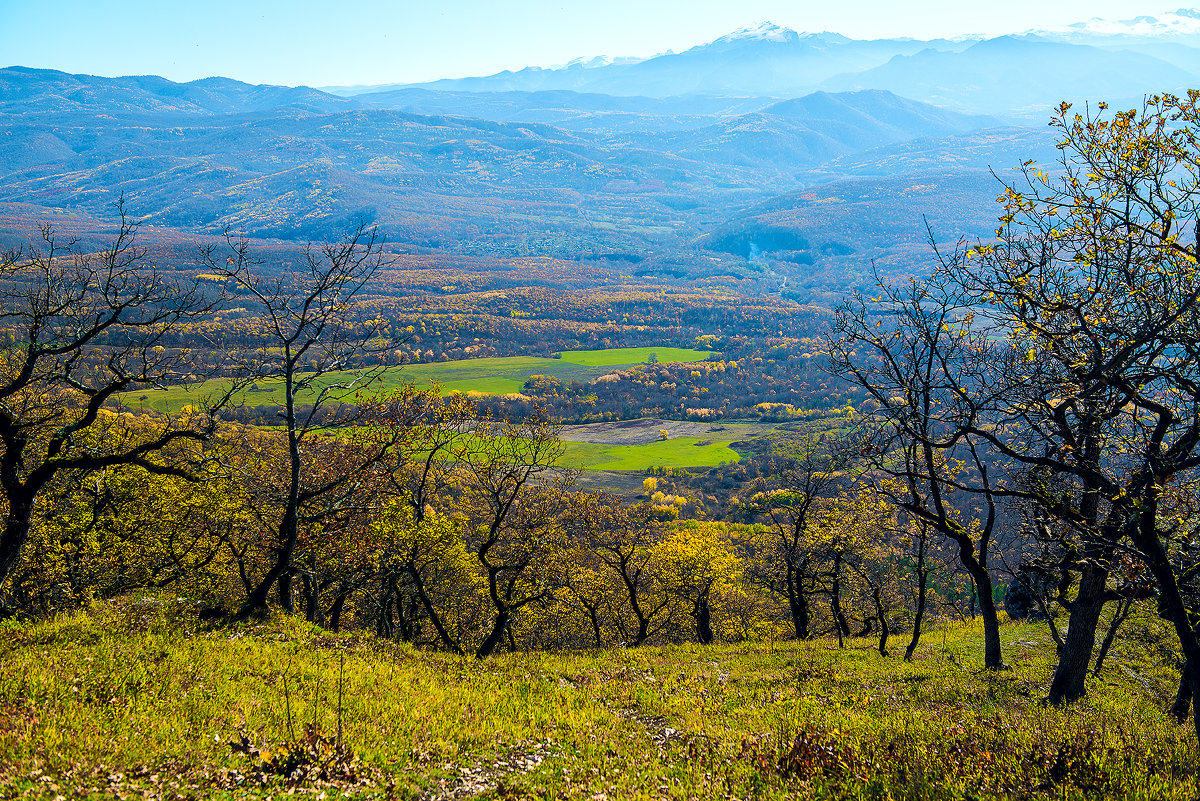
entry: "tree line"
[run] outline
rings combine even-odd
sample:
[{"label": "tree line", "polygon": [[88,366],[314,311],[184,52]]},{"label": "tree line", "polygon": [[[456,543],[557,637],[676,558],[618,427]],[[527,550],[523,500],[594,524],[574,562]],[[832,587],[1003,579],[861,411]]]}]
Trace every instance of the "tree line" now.
[{"label": "tree line", "polygon": [[[558,429],[538,408],[518,421],[495,417],[477,402],[410,388],[382,399],[362,394],[373,376],[362,357],[396,345],[379,330],[385,323],[353,301],[386,261],[373,231],[362,226],[340,241],[304,249],[292,272],[264,271],[247,244],[235,239],[199,252],[204,271],[240,286],[239,302],[254,298],[260,347],[227,350],[221,372],[239,380],[173,415],[134,413],[117,401],[147,387],[204,378],[187,349],[162,344],[221,308],[208,277],[191,281],[161,274],[135,242],[136,224],[123,215],[115,239],[104,251],[77,252],[47,227],[39,244],[4,254],[5,383],[0,390],[0,479],[4,492],[0,601],[8,614],[44,614],[146,588],[187,593],[213,617],[250,618],[275,608],[333,628],[356,627],[419,644],[482,656],[504,649],[767,636],[782,625],[769,527],[677,520],[688,499],[647,488],[646,501],[630,506],[614,496],[579,491],[573,473],[560,467]],[[806,593],[825,582],[843,635],[861,605],[857,631],[890,628],[877,593],[870,608],[852,599],[869,561],[893,559],[884,550],[839,548],[829,580],[815,566]],[[268,378],[281,384],[283,400],[269,426],[245,426],[220,419],[242,386]],[[803,636],[821,633],[814,613]]]},{"label": "tree line", "polygon": [[648,502],[632,506],[574,489],[574,475],[557,467],[556,427],[536,408],[521,420],[498,419],[465,400],[412,391],[370,402],[360,392],[371,371],[343,372],[364,353],[395,346],[353,299],[385,262],[372,230],[361,226],[343,241],[307,249],[293,272],[263,277],[243,242],[201,251],[206,268],[254,298],[268,343],[236,352],[242,379],[278,378],[285,398],[274,428],[249,428],[218,422],[227,394],[172,416],[138,416],[110,408],[119,394],[190,375],[187,354],[161,345],[168,334],[209,314],[220,300],[147,267],[126,219],[107,251],[72,254],[47,228],[40,246],[5,254],[1,322],[7,335],[0,398],[0,478],[6,519],[0,537],[0,590],[6,609],[46,609],[142,587],[184,587],[231,615],[245,619],[274,606],[335,628],[354,624],[386,636],[483,657],[504,649],[743,637],[878,634],[880,653],[900,626],[919,637],[929,604],[961,597],[953,581],[965,574],[984,629],[983,663],[1003,670],[996,558],[1003,538],[1019,539],[1026,553],[1017,570],[1061,650],[1048,700],[1064,704],[1084,694],[1104,608],[1152,596],[1173,626],[1184,660],[1174,713],[1200,727],[1196,520],[1200,458],[1200,280],[1197,265],[1199,95],[1150,97],[1139,110],[1056,114],[1062,160],[1051,173],[1026,163],[1021,182],[1006,186],[996,238],[942,252],[933,274],[851,297],[839,310],[825,345],[830,372],[871,398],[867,414],[836,444],[810,437],[788,469],[768,473],[736,503],[746,523],[675,521],[678,499],[647,485]]}]

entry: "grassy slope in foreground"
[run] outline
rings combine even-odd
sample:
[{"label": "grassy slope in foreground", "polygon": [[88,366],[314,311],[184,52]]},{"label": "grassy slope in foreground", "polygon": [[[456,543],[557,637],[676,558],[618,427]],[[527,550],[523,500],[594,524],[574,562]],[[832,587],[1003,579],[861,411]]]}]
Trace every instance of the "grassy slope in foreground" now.
[{"label": "grassy slope in foreground", "polygon": [[[558,359],[535,357],[497,357],[407,365],[387,369],[369,388],[369,394],[383,394],[409,384],[425,386],[437,381],[445,392],[473,392],[500,394],[519,392],[530,376],[538,374],[554,377],[564,383],[590,380],[616,367],[646,363],[651,353],[657,354],[659,361],[700,362],[709,356],[710,352],[671,348],[630,348],[593,351],[567,351]],[[127,405],[136,408],[143,405],[161,412],[173,412],[198,399],[217,394],[229,385],[225,380],[214,380],[191,386],[183,386],[125,394],[122,399]],[[281,384],[277,381],[263,380],[256,383],[255,388],[233,399],[236,404],[250,406],[282,404]],[[331,373],[323,383],[327,385],[345,379],[346,373]]]},{"label": "grassy slope in foreground", "polygon": [[[955,799],[996,797],[1193,799],[1199,790],[1189,728],[1171,724],[1163,711],[1177,677],[1134,640],[1121,641],[1086,699],[1066,710],[1041,705],[1055,654],[1042,626],[1005,625],[1002,634],[1011,671],[990,675],[979,670],[981,629],[968,622],[929,632],[913,664],[878,656],[863,639],[840,652],[828,641],[661,647],[597,652],[515,654],[479,661],[411,649],[368,637],[330,635],[294,619],[243,629],[180,633],[196,624],[144,601],[37,624],[0,623],[0,790],[0,797],[124,796],[245,798],[277,795],[288,786],[228,747],[241,725],[256,742],[276,750],[288,739],[288,704],[297,737],[309,723],[336,733],[340,657],[345,656],[343,720],[346,740],[361,762],[358,784],[329,787],[327,796],[448,798],[465,784],[495,797],[584,799],[741,798]],[[1149,612],[1132,626],[1157,625]]]}]

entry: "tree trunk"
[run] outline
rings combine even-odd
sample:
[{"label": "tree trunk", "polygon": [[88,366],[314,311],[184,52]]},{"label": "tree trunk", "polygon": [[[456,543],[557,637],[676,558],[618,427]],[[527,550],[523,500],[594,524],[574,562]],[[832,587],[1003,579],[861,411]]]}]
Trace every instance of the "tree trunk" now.
[{"label": "tree trunk", "polygon": [[998,611],[994,600],[991,576],[984,563],[975,557],[974,544],[968,537],[955,538],[958,545],[960,562],[967,571],[972,580],[972,612],[977,600],[984,627],[984,669],[995,670],[1004,670],[999,630]]},{"label": "tree trunk", "polygon": [[1181,725],[1188,719],[1193,696],[1190,664],[1185,663],[1181,674],[1180,681],[1176,696],[1169,712]]},{"label": "tree trunk", "polygon": [[238,570],[239,577],[248,598],[253,592],[254,586],[249,574],[245,557],[248,547],[239,552],[230,540],[226,540],[226,545],[230,551],[233,557]]},{"label": "tree trunk", "polygon": [[836,620],[843,634],[848,635],[851,633],[849,624],[841,604],[840,592],[841,588],[841,564],[842,562],[840,554],[836,562],[833,597],[833,603]]},{"label": "tree trunk", "polygon": [[[302,572],[301,577],[301,593],[304,601],[306,618],[310,623],[322,625],[319,593],[309,575]],[[278,586],[281,593],[281,606],[284,606],[282,595],[285,582],[281,580]]]},{"label": "tree trunk", "polygon": [[[3,586],[5,580],[17,563],[22,549],[29,535],[33,504],[33,498],[24,496],[10,487],[6,487],[8,499],[10,506],[3,531],[0,535],[0,586]],[[6,485],[12,484],[6,481]]]},{"label": "tree trunk", "polygon": [[490,633],[476,651],[476,658],[482,659],[491,655],[502,641],[509,623],[510,613],[506,607],[498,610]]},{"label": "tree trunk", "polygon": [[385,587],[381,592],[381,600],[379,603],[379,610],[376,623],[376,635],[382,638],[390,638],[394,632],[395,628],[392,616],[392,609],[394,602],[394,597],[389,588]]},{"label": "tree trunk", "polygon": [[294,611],[292,604],[289,572],[299,533],[295,510],[287,509],[280,526],[280,536],[281,544],[275,562],[248,598],[239,613],[239,617],[245,618],[255,611],[268,608],[267,599],[272,588],[279,582],[278,594],[281,606],[290,613]]},{"label": "tree trunk", "polygon": [[[451,638],[439,614],[426,590],[425,584],[415,563],[411,561],[405,568],[413,582],[417,597],[434,627],[443,645],[454,653],[462,654],[462,650],[458,643]],[[397,593],[397,598],[401,595],[396,587],[393,578],[393,588]]]},{"label": "tree trunk", "polygon": [[844,637],[850,634],[850,628],[842,609],[840,601],[841,579],[841,566],[842,558],[839,554],[834,557],[833,576],[830,592],[830,602],[834,625],[838,635],[838,643],[839,649],[844,647]]},{"label": "tree trunk", "polygon": [[[1190,696],[1195,734],[1200,741],[1200,681],[1200,643],[1181,594],[1177,578],[1155,527],[1157,515],[1157,504],[1148,504],[1151,508],[1143,514],[1142,528],[1137,533],[1135,544],[1146,559],[1147,565],[1159,585],[1160,597],[1173,624],[1186,661],[1181,682],[1190,685]],[[1186,716],[1186,710],[1173,709],[1177,715]],[[1176,707],[1182,706],[1182,701],[1177,697]],[[1181,687],[1180,694],[1185,694]]]},{"label": "tree trunk", "polygon": [[926,605],[927,581],[928,571],[924,568],[925,554],[925,543],[923,539],[919,545],[917,570],[918,582],[916,605],[912,637],[905,650],[904,661],[911,662],[920,639]]},{"label": "tree trunk", "polygon": [[288,493],[278,531],[279,539],[276,561],[240,611],[239,616],[244,618],[256,610],[267,608],[267,599],[273,586],[279,581],[278,593],[280,604],[288,613],[293,613],[290,582],[290,572],[299,534],[301,459],[295,407],[294,366],[291,360],[290,349],[286,349],[287,364],[284,377],[285,397],[285,420],[289,442],[289,478]]},{"label": "tree trunk", "polygon": [[880,632],[878,648],[880,655],[886,657],[889,655],[886,647],[890,632],[890,628],[885,611],[882,604],[881,597],[881,589],[876,589],[873,593],[873,597],[880,625]]},{"label": "tree trunk", "polygon": [[1068,621],[1068,626],[1060,656],[1050,687],[1047,700],[1052,705],[1057,706],[1077,700],[1086,694],[1086,677],[1091,665],[1091,658],[1095,645],[1095,636],[1106,599],[1108,570],[1093,563],[1087,563],[1080,581],[1078,593],[1072,604]]},{"label": "tree trunk", "polygon": [[633,642],[629,646],[636,647],[645,642],[648,637],[648,631],[649,619],[644,616],[639,609],[636,609],[638,621],[638,630]]},{"label": "tree trunk", "polygon": [[811,615],[807,598],[804,594],[800,579],[789,576],[787,583],[789,608],[797,640],[808,640],[811,636]]},{"label": "tree trunk", "polygon": [[696,629],[698,641],[703,645],[711,644],[715,638],[711,625],[711,617],[708,602],[705,597],[697,601],[697,606],[695,616]]},{"label": "tree trunk", "polygon": [[345,603],[348,599],[352,591],[345,589],[337,595],[329,613],[329,626],[335,632],[340,631],[340,622]]},{"label": "tree trunk", "polygon": [[292,577],[290,570],[285,570],[278,578],[276,587],[280,607],[289,614],[293,614],[295,611],[291,589]]},{"label": "tree trunk", "polygon": [[1119,604],[1100,647],[1093,669],[1093,674],[1099,674],[1103,666],[1104,661],[1114,641],[1118,629],[1125,620],[1130,612],[1132,604],[1132,598],[1125,598]]},{"label": "tree trunk", "polygon": [[646,615],[639,602],[637,585],[628,574],[628,566],[623,560],[619,571],[628,595],[630,606],[638,621],[638,630],[633,642],[629,643],[630,648],[640,646],[648,637],[649,633],[648,629],[650,620]]},{"label": "tree trunk", "polygon": [[1043,598],[1041,593],[1034,593],[1034,598],[1041,612],[1050,632],[1056,648],[1056,656],[1061,657],[1062,651],[1065,643],[1062,634],[1059,630],[1053,611]]},{"label": "tree trunk", "polygon": [[603,647],[603,639],[596,609],[590,607],[586,607],[593,630],[596,646],[598,649]]}]

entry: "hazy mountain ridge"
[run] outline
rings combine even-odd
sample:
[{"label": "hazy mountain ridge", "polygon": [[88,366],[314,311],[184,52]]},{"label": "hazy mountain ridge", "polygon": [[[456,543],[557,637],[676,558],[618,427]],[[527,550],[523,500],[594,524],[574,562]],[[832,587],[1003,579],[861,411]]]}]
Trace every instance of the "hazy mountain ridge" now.
[{"label": "hazy mountain ridge", "polygon": [[[572,91],[581,93],[668,98],[702,95],[787,98],[820,90],[885,89],[905,97],[975,113],[1025,116],[1064,99],[1105,99],[1123,103],[1153,92],[1175,91],[1200,83],[1200,11],[1183,9],[1159,16],[1120,21],[1093,20],[1057,30],[1036,30],[989,38],[856,40],[834,33],[801,33],[767,23],[746,28],[682,52],[617,63],[557,68],[530,67],[483,76],[379,87],[391,91],[414,89],[459,93]],[[1064,80],[1047,87],[1045,76],[1063,76]],[[371,96],[369,88],[357,87],[355,97]]]},{"label": "hazy mountain ridge", "polygon": [[633,142],[650,149],[661,149],[692,160],[750,167],[760,172],[760,181],[788,180],[801,170],[852,153],[923,136],[939,136],[998,125],[993,118],[968,116],[909,101],[886,92],[864,91],[836,95],[822,92],[769,106],[761,111],[724,120],[696,130],[632,137]]},{"label": "hazy mountain ridge", "polygon": [[[423,115],[347,102],[350,109],[327,113],[287,102],[297,97],[324,102],[319,91],[252,86],[221,78],[180,85],[154,78],[105,79],[17,69],[0,71],[0,113],[8,119],[0,136],[0,200],[80,207],[100,215],[119,193],[153,223],[213,233],[228,226],[263,235],[305,237],[361,216],[387,226],[393,236],[420,246],[484,252],[535,252],[562,256],[649,248],[677,250],[738,206],[799,186],[794,176],[834,158],[907,139],[983,127],[995,121],[967,117],[874,91],[838,96],[823,93],[771,105],[757,112],[721,117],[763,100],[679,100],[667,109],[704,111],[690,130],[671,132],[603,129],[573,131],[526,121],[505,122],[448,115]],[[654,99],[562,94],[551,98],[563,110],[584,103],[636,116],[663,117]],[[524,94],[514,101],[514,117],[531,99]],[[157,107],[144,100],[146,94],[165,99]]]},{"label": "hazy mountain ridge", "polygon": [[[1197,77],[1167,61],[1128,50],[1108,50],[1088,45],[1044,41],[1035,38],[1001,37],[980,42],[957,54],[928,49],[911,56],[897,56],[884,65],[861,73],[841,76],[826,83],[832,89],[843,91],[871,88],[882,89],[936,104],[979,112],[996,108],[1028,113],[1042,113],[1063,100],[1074,102],[1099,99],[1123,102],[1153,92],[1184,90]],[[1054,85],[1046,84],[1046,75],[1054,75]]]},{"label": "hazy mountain ridge", "polygon": [[250,113],[290,109],[300,112],[322,113],[359,107],[355,101],[310,88],[248,84],[227,78],[213,77],[179,84],[158,76],[129,76],[112,78],[14,66],[0,69],[0,113],[21,114],[52,114],[95,113],[133,115],[156,114],[200,115]]},{"label": "hazy mountain ridge", "polygon": [[1200,10],[1181,8],[1175,11],[1154,15],[1140,15],[1127,19],[1115,20],[1096,17],[1085,21],[1047,29],[1034,29],[1026,33],[1044,37],[1095,43],[1106,40],[1153,39],[1200,37]]},{"label": "hazy mountain ridge", "polygon": [[826,80],[847,71],[855,71],[883,64],[895,55],[914,53],[931,46],[957,50],[969,43],[936,40],[928,43],[909,39],[855,40],[836,34],[802,34],[770,24],[734,33],[678,53],[668,53],[633,63],[621,63],[585,69],[549,69],[532,67],[480,77],[440,80],[391,88],[423,88],[436,90],[478,92],[566,90],[578,92],[666,97],[694,94],[744,94],[777,97],[787,97],[815,90]]},{"label": "hazy mountain ridge", "polygon": [[[321,239],[360,220],[378,223],[392,241],[419,252],[500,258],[533,255],[637,265],[637,274],[681,281],[702,274],[741,276],[769,287],[824,286],[823,293],[855,282],[872,258],[886,268],[912,267],[925,251],[923,217],[939,222],[953,236],[986,230],[994,217],[995,178],[987,171],[1008,168],[1050,141],[1046,131],[1000,129],[996,117],[961,112],[973,96],[949,80],[974,75],[971,65],[1026,54],[1032,69],[1050,69],[1040,55],[1068,53],[1070,59],[1107,57],[1113,65],[1152,63],[1163,76],[1182,72],[1164,60],[1129,52],[1117,59],[1097,48],[1026,37],[987,40],[858,42],[836,34],[803,34],[764,24],[687,51],[648,59],[509,73],[501,80],[473,79],[493,88],[531,79],[544,85],[582,74],[595,90],[555,89],[496,91],[413,87],[341,97],[305,87],[255,86],[220,77],[180,84],[153,76],[103,78],[20,68],[0,69],[0,202],[78,209],[102,217],[119,195],[151,224],[209,235],[226,229],[282,239]],[[787,86],[848,80],[844,67],[867,59],[877,80],[943,99],[943,108],[880,89],[789,91]],[[690,74],[685,92],[662,97],[683,71]],[[937,66],[915,81],[911,64]],[[626,80],[643,91],[621,93]],[[750,92],[761,78],[770,91]]]}]

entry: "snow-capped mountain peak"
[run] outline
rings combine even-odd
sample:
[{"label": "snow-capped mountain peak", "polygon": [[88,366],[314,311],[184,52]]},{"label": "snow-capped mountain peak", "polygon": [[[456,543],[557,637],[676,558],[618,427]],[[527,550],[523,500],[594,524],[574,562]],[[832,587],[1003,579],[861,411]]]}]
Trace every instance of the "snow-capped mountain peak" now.
[{"label": "snow-capped mountain peak", "polygon": [[740,40],[759,40],[781,42],[792,41],[798,38],[798,34],[794,30],[776,25],[768,21],[764,21],[756,25],[742,28],[715,40],[714,44],[724,42],[732,42]]},{"label": "snow-capped mountain peak", "polygon": [[1119,20],[1093,18],[1086,21],[1044,30],[1029,31],[1030,34],[1056,36],[1071,35],[1151,37],[1200,34],[1200,10],[1183,8],[1157,15],[1141,15],[1129,19]]},{"label": "snow-capped mountain peak", "polygon": [[579,57],[564,64],[554,65],[549,69],[562,69],[566,68],[589,69],[614,65],[639,63],[648,59],[640,57],[613,57],[606,55],[591,57]]}]

